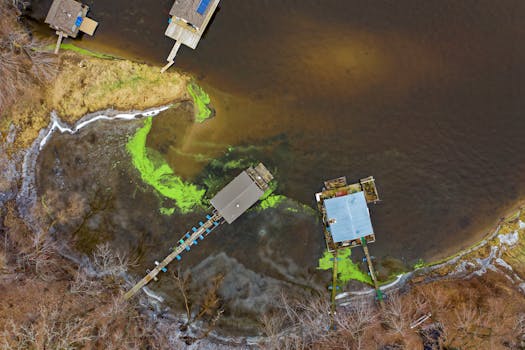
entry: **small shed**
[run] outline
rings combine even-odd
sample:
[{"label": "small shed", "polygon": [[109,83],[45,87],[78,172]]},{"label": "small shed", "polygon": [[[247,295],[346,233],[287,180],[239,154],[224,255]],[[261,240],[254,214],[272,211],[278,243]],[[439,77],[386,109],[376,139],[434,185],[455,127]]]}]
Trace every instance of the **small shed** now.
[{"label": "small shed", "polygon": [[174,63],[174,59],[182,43],[183,44],[193,49],[196,48],[211,18],[215,12],[220,0],[175,0],[175,1],[169,13],[170,15],[169,24],[165,32],[165,35],[177,41],[176,42],[167,59],[168,63],[162,68],[161,72],[165,71]]},{"label": "small shed", "polygon": [[99,23],[86,16],[89,9],[89,7],[81,3],[74,0],[54,0],[52,4],[45,20],[45,23],[49,24],[51,28],[56,30],[58,37],[55,53],[57,53],[63,38],[68,37],[76,38],[80,31],[92,36]]},{"label": "small shed", "polygon": [[268,187],[268,182],[274,178],[261,162],[259,165],[254,168],[251,167],[244,171],[240,174],[213,197],[210,202],[220,215],[230,224],[241,215],[261,198]]}]

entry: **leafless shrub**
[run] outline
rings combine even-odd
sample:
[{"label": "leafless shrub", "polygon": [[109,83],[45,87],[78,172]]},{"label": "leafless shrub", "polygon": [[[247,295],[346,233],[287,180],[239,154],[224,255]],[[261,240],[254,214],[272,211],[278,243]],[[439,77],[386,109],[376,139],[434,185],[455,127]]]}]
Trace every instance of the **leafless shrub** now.
[{"label": "leafless shrub", "polygon": [[127,270],[130,265],[130,262],[127,256],[121,252],[117,251],[111,249],[111,248],[108,242],[98,245],[93,253],[93,265],[99,277],[103,277],[108,276],[115,277],[122,276]]},{"label": "leafless shrub", "polygon": [[91,333],[92,329],[83,318],[75,317],[63,317],[57,308],[44,306],[40,306],[38,318],[33,322],[29,322],[22,325],[17,324],[13,321],[9,322],[9,326],[2,332],[2,337],[4,349],[69,349],[76,348],[92,339]]},{"label": "leafless shrub", "polygon": [[346,339],[352,339],[353,347],[360,350],[364,345],[363,342],[365,333],[378,319],[378,314],[377,310],[370,300],[362,299],[356,299],[351,304],[340,309],[335,318],[335,323],[340,336],[337,338]]},{"label": "leafless shrub", "polygon": [[99,296],[102,292],[103,289],[100,282],[98,280],[90,278],[83,269],[80,269],[76,272],[74,280],[70,283],[70,292],[76,294],[92,296]]},{"label": "leafless shrub", "polygon": [[482,316],[479,308],[474,305],[470,302],[466,302],[468,303],[463,303],[456,308],[454,312],[455,318],[455,328],[461,333],[466,334],[471,327],[478,326],[482,324]]},{"label": "leafless shrub", "polygon": [[410,330],[410,324],[412,320],[414,314],[412,306],[408,303],[397,293],[391,293],[385,304],[385,308],[383,310],[383,314],[384,320],[389,329],[391,333],[401,335],[406,335]]},{"label": "leafless shrub", "polygon": [[46,232],[39,232],[34,234],[31,238],[32,242],[32,245],[23,249],[20,253],[17,260],[20,269],[25,270],[28,268],[33,268],[38,277],[44,280],[51,280],[55,278],[56,273],[59,268],[59,264],[57,261],[57,244],[50,238]]}]

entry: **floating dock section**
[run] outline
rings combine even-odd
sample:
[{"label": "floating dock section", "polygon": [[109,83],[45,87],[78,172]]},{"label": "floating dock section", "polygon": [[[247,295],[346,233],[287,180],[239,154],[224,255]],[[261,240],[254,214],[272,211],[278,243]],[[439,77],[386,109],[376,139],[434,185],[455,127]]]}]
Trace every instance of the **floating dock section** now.
[{"label": "floating dock section", "polygon": [[79,32],[83,32],[91,36],[94,32],[98,25],[98,23],[86,16],[89,9],[89,7],[81,3],[74,0],[54,0],[46,17],[45,23],[49,24],[51,28],[56,30],[58,37],[54,53],[58,53],[63,38],[69,37],[76,38]]},{"label": "floating dock section", "polygon": [[175,57],[181,45],[183,44],[193,49],[196,48],[201,38],[219,3],[219,0],[176,0],[173,5],[169,13],[170,15],[169,24],[165,32],[165,35],[177,41],[167,58],[168,63],[162,68],[161,72],[166,71],[174,62]]},{"label": "floating dock section", "polygon": [[171,253],[160,262],[155,262],[156,266],[124,295],[125,300],[133,296],[152,280],[156,280],[159,273],[167,271],[166,267],[174,260],[181,260],[181,254],[186,251],[190,251],[192,246],[195,246],[223,222],[230,224],[234,221],[259,200],[268,188],[268,183],[274,178],[271,174],[261,162],[255,168],[251,167],[247,169],[240,174],[212,198],[210,202],[214,208],[212,214],[206,215],[205,221],[200,221],[198,227],[192,227],[192,229],[181,237]]}]

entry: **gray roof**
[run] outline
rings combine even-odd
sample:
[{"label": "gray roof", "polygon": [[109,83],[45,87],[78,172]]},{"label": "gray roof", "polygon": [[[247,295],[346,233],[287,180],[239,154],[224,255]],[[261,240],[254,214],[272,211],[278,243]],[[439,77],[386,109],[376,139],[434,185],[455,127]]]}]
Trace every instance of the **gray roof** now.
[{"label": "gray roof", "polygon": [[264,193],[244,170],[240,175],[239,175],[226,186],[215,196],[210,201],[213,206],[224,219],[229,223],[231,223],[259,200]]},{"label": "gray roof", "polygon": [[74,37],[78,34],[79,28],[76,23],[78,17],[85,17],[88,9],[87,7],[76,1],[72,0],[54,0],[46,17],[45,22],[55,29],[63,32],[69,36]]},{"label": "gray roof", "polygon": [[175,1],[169,13],[171,16],[175,16],[184,20],[189,23],[191,23],[195,27],[200,29],[204,22],[210,11],[214,11],[220,1],[215,0],[211,0],[209,4],[206,8],[202,15],[197,12],[202,0],[175,0]]}]

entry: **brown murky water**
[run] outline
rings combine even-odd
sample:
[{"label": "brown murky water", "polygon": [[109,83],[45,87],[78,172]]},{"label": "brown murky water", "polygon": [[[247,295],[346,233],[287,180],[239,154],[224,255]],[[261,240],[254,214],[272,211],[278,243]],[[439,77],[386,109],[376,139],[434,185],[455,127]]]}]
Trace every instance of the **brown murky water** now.
[{"label": "brown murky water", "polygon": [[[278,169],[279,192],[313,207],[313,196],[325,179],[345,175],[351,180],[374,174],[383,202],[371,209],[377,239],[372,252],[379,257],[393,256],[412,264],[418,258],[429,259],[463,247],[480,237],[481,229],[498,219],[503,211],[525,195],[525,121],[523,117],[525,102],[525,28],[521,20],[525,14],[525,1],[331,1],[258,1],[224,0],[196,51],[183,47],[176,59],[176,69],[192,72],[210,93],[217,116],[204,124],[187,127],[182,143],[179,138],[174,150],[164,152],[175,170],[189,178],[196,177],[208,162],[184,154],[200,154],[206,157],[220,157],[229,145],[254,145],[264,147],[268,138],[277,137],[283,140],[282,151],[267,157],[266,162]],[[171,0],[90,1],[90,15],[101,24],[94,38],[83,37],[80,44],[89,47],[107,47],[161,66],[174,41],[164,36]],[[41,19],[50,1],[41,1],[34,5],[34,16]],[[280,236],[295,237],[298,233],[281,227]],[[314,226],[309,235],[320,234]]]}]

